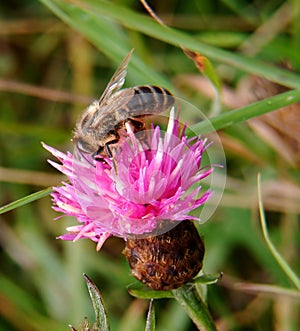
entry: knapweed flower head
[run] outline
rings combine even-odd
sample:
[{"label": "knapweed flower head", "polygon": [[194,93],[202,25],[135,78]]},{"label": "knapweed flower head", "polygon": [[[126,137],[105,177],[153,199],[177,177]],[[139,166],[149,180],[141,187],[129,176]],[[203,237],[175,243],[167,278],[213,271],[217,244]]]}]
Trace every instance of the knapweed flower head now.
[{"label": "knapweed flower head", "polygon": [[203,205],[213,193],[209,191],[201,192],[201,181],[213,171],[212,166],[201,166],[203,154],[208,146],[200,137],[188,138],[185,134],[186,127],[181,128],[179,121],[171,110],[167,131],[163,132],[158,125],[134,135],[128,126],[127,137],[116,151],[113,161],[107,158],[104,162],[94,160],[89,161],[77,151],[65,154],[51,147],[44,144],[45,148],[62,163],[48,162],[68,177],[68,182],[64,182],[61,187],[54,187],[52,195],[55,210],[67,215],[76,217],[80,224],[67,228],[68,232],[58,238],[65,240],[71,240],[75,241],[81,238],[88,238],[96,242],[98,250],[109,236],[115,236],[122,237],[146,235],[163,226],[164,222],[190,220],[197,220],[197,217],[191,216],[189,212]]}]

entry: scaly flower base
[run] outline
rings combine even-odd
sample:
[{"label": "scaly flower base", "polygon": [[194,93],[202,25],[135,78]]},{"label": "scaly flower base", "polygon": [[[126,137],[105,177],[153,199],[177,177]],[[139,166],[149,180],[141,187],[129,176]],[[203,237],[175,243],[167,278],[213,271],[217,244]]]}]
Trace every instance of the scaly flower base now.
[{"label": "scaly flower base", "polygon": [[123,252],[127,259],[131,268],[131,272],[133,276],[154,290],[171,290],[179,287],[188,282],[198,274],[202,267],[202,262],[204,255],[204,243],[199,235],[195,225],[190,221],[186,220],[181,222],[174,228],[163,234],[139,239],[126,239],[126,247]]}]

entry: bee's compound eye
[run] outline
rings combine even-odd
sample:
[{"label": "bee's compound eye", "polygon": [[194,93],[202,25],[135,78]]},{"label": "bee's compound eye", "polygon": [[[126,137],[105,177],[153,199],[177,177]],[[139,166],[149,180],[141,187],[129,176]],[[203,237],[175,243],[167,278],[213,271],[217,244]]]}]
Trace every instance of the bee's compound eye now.
[{"label": "bee's compound eye", "polygon": [[76,143],[76,145],[79,150],[84,153],[91,154],[93,153],[93,148],[90,143],[83,139],[79,138]]}]

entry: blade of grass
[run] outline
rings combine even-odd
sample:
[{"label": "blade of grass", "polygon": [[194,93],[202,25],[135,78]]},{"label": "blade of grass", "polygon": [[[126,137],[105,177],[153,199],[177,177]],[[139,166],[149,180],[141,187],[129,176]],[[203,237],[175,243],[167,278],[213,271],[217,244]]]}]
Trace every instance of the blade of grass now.
[{"label": "blade of grass", "polygon": [[257,177],[258,193],[258,199],[259,207],[260,219],[263,235],[267,245],[270,251],[274,257],[277,262],[290,280],[295,286],[300,292],[300,280],[298,277],[285,260],[280,254],[277,250],[275,246],[273,244],[269,236],[267,228],[265,216],[263,206],[261,191],[261,180],[260,175],[259,173]]},{"label": "blade of grass", "polygon": [[235,53],[201,43],[196,39],[180,31],[174,29],[166,28],[155,22],[150,18],[135,12],[123,6],[116,5],[111,2],[100,0],[87,0],[83,2],[76,0],[63,1],[51,0],[39,0],[53,10],[53,5],[57,8],[64,7],[64,21],[72,21],[72,15],[75,7],[82,11],[82,16],[76,18],[80,20],[72,23],[76,25],[76,29],[88,37],[86,32],[90,30],[88,25],[89,19],[94,18],[98,15],[98,20],[101,21],[102,17],[109,18],[115,21],[129,29],[135,30],[165,42],[179,47],[182,46],[192,51],[197,52],[206,56],[212,60],[227,64],[231,66],[242,70],[246,72],[264,77],[279,84],[294,88],[300,88],[300,76],[279,68],[267,65],[257,60]]},{"label": "blade of grass", "polygon": [[230,111],[219,115],[216,117],[210,119],[210,123],[203,121],[196,124],[191,127],[192,130],[198,134],[202,133],[201,134],[209,132],[211,129],[211,124],[215,130],[223,129],[232,125],[243,122],[250,119],[278,109],[286,106],[300,101],[300,90],[294,90],[283,93],[277,95],[235,110]]},{"label": "blade of grass", "polygon": [[19,199],[1,207],[0,208],[0,214],[10,211],[14,209],[25,205],[29,203],[44,197],[48,195],[52,192],[52,187],[50,187],[43,190],[41,190],[25,197]]}]

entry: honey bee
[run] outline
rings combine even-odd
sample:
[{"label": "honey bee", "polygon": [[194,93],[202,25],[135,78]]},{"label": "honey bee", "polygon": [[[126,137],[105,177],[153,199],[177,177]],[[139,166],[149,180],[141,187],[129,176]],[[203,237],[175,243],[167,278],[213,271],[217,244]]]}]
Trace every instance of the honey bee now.
[{"label": "honey bee", "polygon": [[129,88],[120,90],[125,82],[126,73],[126,69],[133,51],[132,49],[122,62],[112,77],[105,90],[99,100],[93,102],[85,111],[77,123],[73,140],[80,153],[91,155],[95,160],[100,160],[107,156],[113,158],[112,148],[116,147],[121,138],[120,131],[126,128],[125,124],[129,122],[134,133],[139,132],[145,129],[144,117],[148,115],[158,114],[170,108],[174,103],[174,98],[169,91],[161,87],[148,85]]}]

